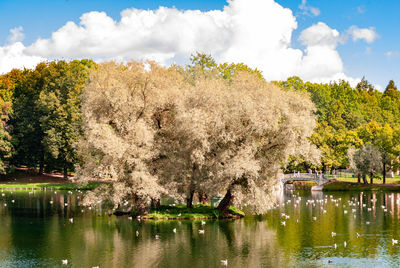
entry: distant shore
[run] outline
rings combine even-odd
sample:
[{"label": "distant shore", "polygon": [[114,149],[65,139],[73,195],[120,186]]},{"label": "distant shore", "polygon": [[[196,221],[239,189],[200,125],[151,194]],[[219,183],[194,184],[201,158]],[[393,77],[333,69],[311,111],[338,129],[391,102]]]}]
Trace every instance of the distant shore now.
[{"label": "distant shore", "polygon": [[93,181],[86,184],[83,184],[75,182],[70,179],[64,179],[62,174],[54,173],[47,173],[40,175],[33,171],[26,169],[22,168],[18,168],[14,173],[0,176],[0,189],[5,190],[45,190],[49,189],[58,190],[92,190],[104,183],[104,182]]}]

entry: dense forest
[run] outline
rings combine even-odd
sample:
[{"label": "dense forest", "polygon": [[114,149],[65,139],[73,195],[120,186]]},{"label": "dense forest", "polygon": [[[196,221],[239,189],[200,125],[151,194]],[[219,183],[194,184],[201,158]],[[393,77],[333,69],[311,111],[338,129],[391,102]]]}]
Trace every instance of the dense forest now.
[{"label": "dense forest", "polygon": [[[364,78],[354,89],[345,80],[326,84],[304,82],[298,77],[291,77],[286,80],[267,83],[260,72],[243,64],[217,64],[210,55],[197,54],[192,56],[190,65],[184,67],[176,65],[164,68],[152,63],[133,63],[125,65],[110,63],[97,64],[90,60],[56,61],[37,64],[35,69],[14,70],[0,76],[1,133],[0,138],[1,149],[0,168],[1,173],[11,172],[14,166],[24,166],[34,169],[39,173],[55,171],[63,172],[65,177],[79,166],[78,175],[128,178],[125,184],[142,192],[144,199],[157,199],[165,189],[187,199],[189,207],[195,191],[201,195],[220,184],[223,191],[232,196],[232,187],[239,182],[225,179],[231,177],[246,177],[244,191],[266,192],[256,187],[270,187],[252,177],[256,172],[276,176],[277,168],[286,172],[318,169],[327,172],[348,168],[362,170],[354,160],[365,152],[376,150],[380,168],[373,169],[380,172],[384,181],[387,171],[398,171],[400,147],[400,93],[393,81],[389,82],[383,93],[378,91]],[[133,184],[129,179],[135,171],[148,180],[146,186]],[[361,176],[376,176],[369,167]],[[126,193],[126,187],[114,188],[114,198],[117,192]],[[218,124],[218,118],[223,118],[224,126]],[[315,150],[319,152],[320,160],[316,160]],[[179,181],[168,178],[191,178]],[[214,180],[209,180],[210,174],[215,174]],[[305,139],[312,147],[305,146]],[[125,146],[126,152],[119,151]],[[160,171],[155,177],[154,170]],[[136,197],[141,193],[133,192]]]}]

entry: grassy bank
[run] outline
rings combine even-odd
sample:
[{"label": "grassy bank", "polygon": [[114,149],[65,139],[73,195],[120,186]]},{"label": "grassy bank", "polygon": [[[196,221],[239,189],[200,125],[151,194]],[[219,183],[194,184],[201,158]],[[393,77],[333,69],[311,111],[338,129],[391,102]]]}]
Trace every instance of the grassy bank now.
[{"label": "grassy bank", "polygon": [[98,182],[89,182],[89,183],[85,185],[80,185],[82,184],[67,182],[69,183],[0,183],[0,189],[9,190],[23,190],[27,189],[42,190],[48,189],[59,190],[92,190],[104,183]]},{"label": "grassy bank", "polygon": [[31,189],[40,190],[50,189],[59,190],[92,190],[104,183],[102,182],[90,182],[85,185],[73,182],[69,179],[65,179],[59,174],[48,174],[38,175],[37,173],[30,170],[23,170],[19,169],[12,173],[5,175],[0,176],[0,189],[19,190]]},{"label": "grassy bank", "polygon": [[339,181],[335,182],[332,182],[327,184],[323,186],[323,191],[400,191],[400,185],[398,184],[365,184],[353,182]]},{"label": "grassy bank", "polygon": [[[357,183],[357,178],[351,177],[332,177],[334,179],[335,179],[342,182],[350,182]],[[400,184],[400,178],[397,174],[394,178],[386,178],[386,183],[389,184]],[[374,184],[380,185],[383,182],[382,179],[374,179]],[[370,181],[369,177],[368,179],[368,183]],[[332,178],[330,177],[327,178]]]},{"label": "grassy bank", "polygon": [[[184,206],[161,206],[156,208],[152,208],[149,214],[142,218],[160,220],[166,219],[164,220],[177,219],[214,219],[225,218],[217,208],[207,205],[196,205],[191,209]],[[231,206],[229,211],[232,216],[236,218],[243,217],[244,213],[240,211],[235,207]]]}]

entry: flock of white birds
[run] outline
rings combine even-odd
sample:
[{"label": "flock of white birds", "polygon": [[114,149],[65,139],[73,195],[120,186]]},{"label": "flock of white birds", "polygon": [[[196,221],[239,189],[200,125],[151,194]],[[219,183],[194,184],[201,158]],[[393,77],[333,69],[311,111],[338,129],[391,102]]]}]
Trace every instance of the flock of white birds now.
[{"label": "flock of white birds", "polygon": [[[343,214],[352,214],[355,220],[357,216],[357,209],[366,210],[367,214],[372,213],[380,209],[384,213],[392,214],[391,210],[388,211],[387,207],[383,205],[376,207],[377,200],[374,195],[373,199],[366,200],[367,196],[362,192],[360,192],[360,200],[353,196],[353,197],[342,205]],[[325,195],[321,198],[305,199],[298,195],[292,194],[294,203],[292,207],[296,208],[300,206],[300,202],[305,201],[305,205],[311,209],[315,208],[319,208],[319,214],[315,210],[313,214],[312,221],[317,221],[319,215],[323,214],[327,214],[326,206],[328,202],[332,202],[336,208],[341,205],[342,198],[340,197],[336,198],[332,195]],[[395,203],[398,207],[400,204],[400,195],[392,193],[387,195],[389,202]],[[290,216],[285,213],[281,213],[281,220],[280,224],[285,227]],[[275,207],[275,209],[284,209],[286,205],[291,204],[293,199],[289,199]],[[391,240],[391,244],[394,245],[398,244],[398,240],[393,237]],[[340,246],[335,242],[330,246],[335,249]],[[337,232],[331,231],[331,237],[334,238],[337,236]],[[357,232],[355,232],[356,238],[360,238],[362,235]],[[342,246],[347,247],[348,242],[344,241]],[[369,221],[365,221],[366,226],[372,223]],[[363,200],[367,201],[367,203],[358,201]],[[296,219],[296,223],[298,223],[300,219]]]},{"label": "flock of white birds", "polygon": [[[353,196],[353,197],[342,205],[342,198],[336,198],[332,195],[325,195],[320,198],[314,198],[308,199],[292,193],[292,199],[289,199],[276,206],[275,209],[279,209],[284,210],[286,205],[291,205],[293,201],[293,208],[297,208],[300,207],[300,203],[305,201],[305,205],[310,208],[313,212],[311,217],[312,221],[318,221],[319,216],[327,213],[326,205],[330,203],[337,207],[341,206],[343,213],[356,218],[358,209],[364,210],[367,213],[372,213],[379,209],[384,213],[392,214],[392,210],[388,210],[386,206],[382,205],[378,207],[375,205],[377,201],[374,196],[371,200],[365,200],[367,198],[362,191],[360,194],[360,200]],[[292,218],[297,224],[300,219],[296,219],[283,212],[280,215],[280,223],[284,228]],[[334,239],[338,234],[331,230],[331,236],[335,243],[331,244],[330,246],[335,249],[340,246],[347,247],[349,242],[345,241],[341,244],[337,244]],[[392,203],[396,202],[396,205],[400,206],[400,195],[389,194],[388,197]],[[223,266],[228,266],[228,259],[220,260],[220,264]],[[391,244],[394,245],[398,244],[398,240],[393,237],[391,239]],[[198,230],[198,235],[204,235],[205,231],[204,228]],[[66,259],[60,261],[64,265],[68,265],[68,260]],[[72,225],[74,222],[74,218],[70,217],[68,220]],[[356,238],[360,238],[364,234],[355,233]],[[5,200],[6,194],[2,189],[1,195]],[[15,202],[15,198],[7,201],[14,205]],[[154,238],[157,240],[160,239],[160,235],[156,234]],[[10,204],[4,201],[3,206],[6,207]],[[139,237],[139,231],[135,230],[136,237]],[[207,221],[201,221],[201,226],[205,225]],[[365,221],[365,225],[370,225],[371,221]],[[177,228],[173,228],[173,233],[177,233]],[[54,204],[53,199],[48,201],[52,205]],[[138,216],[136,220],[140,221],[142,217]],[[68,203],[64,203],[64,207],[68,207]],[[130,215],[127,219],[134,220]],[[68,191],[69,195],[73,193],[72,191]],[[76,193],[82,193],[79,189]],[[364,203],[359,201],[364,199]],[[92,206],[87,208],[91,210]],[[319,209],[318,213],[315,208]],[[33,194],[33,192],[29,192],[29,194]],[[83,208],[80,212],[84,212]],[[9,193],[12,197],[12,192]]]}]

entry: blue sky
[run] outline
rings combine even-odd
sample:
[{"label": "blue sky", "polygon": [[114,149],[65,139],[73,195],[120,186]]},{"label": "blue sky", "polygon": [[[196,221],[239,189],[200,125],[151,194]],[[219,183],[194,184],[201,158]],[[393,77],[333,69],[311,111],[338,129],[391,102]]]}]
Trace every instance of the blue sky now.
[{"label": "blue sky", "polygon": [[[325,23],[313,28],[316,31],[338,30],[340,40],[327,48],[319,55],[315,51],[311,58],[316,62],[307,67],[304,62],[295,67],[289,67],[297,60],[292,57],[293,51],[283,52],[283,61],[288,60],[288,76],[293,69],[294,74],[304,74],[305,80],[324,81],[330,77],[341,77],[334,74],[343,72],[346,77],[357,79],[365,75],[370,82],[385,87],[389,79],[395,80],[396,84],[400,84],[399,68],[400,64],[400,21],[398,17],[400,10],[400,1],[391,0],[379,1],[344,0],[328,1],[317,1],[309,0],[302,4],[302,0],[275,0],[281,7],[290,9],[297,24],[297,28],[290,31],[291,37],[289,47],[301,50],[304,56],[316,46],[310,43],[319,36],[301,34],[307,29],[320,22]],[[115,0],[111,1],[101,0],[0,0],[0,46],[3,46],[3,55],[0,47],[0,70],[7,70],[13,60],[6,48],[10,45],[10,30],[22,26],[24,38],[14,39],[22,42],[24,46],[17,52],[25,54],[14,61],[29,67],[39,59],[44,59],[84,57],[84,53],[68,52],[56,47],[57,40],[51,40],[51,34],[65,25],[70,20],[79,26],[81,14],[96,11],[103,11],[117,23],[121,20],[121,11],[130,8],[149,10],[157,10],[160,6],[175,7],[179,10],[200,10],[204,12],[211,10],[221,10],[228,5],[226,1],[218,0],[175,1],[171,0]],[[217,60],[244,61],[248,58],[251,66],[257,68],[259,63],[266,76],[275,79],[286,75],[284,70],[276,74],[265,64],[253,59],[250,53],[239,55],[239,50],[246,50],[248,44],[233,44],[225,50],[237,51],[225,54],[223,46],[214,50],[206,45],[199,46],[199,50],[216,54]],[[164,50],[165,44],[161,44],[162,56],[158,55],[156,49],[152,51],[150,56],[144,58],[158,59],[166,64],[173,62],[184,63],[188,52],[172,48],[170,52]],[[259,31],[261,43],[280,43],[275,39],[271,41],[264,36],[275,30],[270,21],[260,19]],[[91,53],[88,57],[102,60],[119,58],[118,52],[110,53],[107,48],[89,47],[86,51],[100,51],[98,55]],[[371,39],[362,37],[354,39],[355,35],[349,32],[350,26],[373,31],[376,36]],[[126,59],[130,54],[124,52],[128,49],[141,51],[142,55],[146,54],[145,44],[132,47],[125,45],[121,49],[121,58]],[[287,34],[292,24],[290,15],[276,17],[277,23],[282,24],[288,23],[288,27],[282,30],[282,35]],[[249,48],[263,55],[273,63],[279,60],[269,54],[262,51],[263,47],[250,44]],[[326,68],[327,72],[326,78],[322,73],[305,73],[301,69]],[[337,52],[343,64],[342,69],[339,65],[335,70],[329,70],[329,63],[338,64],[338,57],[334,58]],[[253,1],[253,10],[249,6],[248,12],[256,11],[261,0],[248,0],[247,4]],[[46,44],[32,46],[39,38],[49,40]],[[217,41],[216,48],[232,41],[227,36],[225,41]],[[276,9],[275,13],[284,12],[282,8],[270,5],[272,9]],[[179,31],[179,27],[162,29],[160,31]],[[245,9],[244,4],[240,5],[240,0],[234,0],[239,8]],[[81,46],[90,41],[77,39]],[[324,57],[328,57],[326,66],[322,66]],[[170,40],[161,40],[157,37],[157,42],[170,42]],[[54,48],[55,52],[50,54],[46,51]],[[185,46],[185,40],[178,46]],[[211,36],[209,40],[215,40],[215,36]],[[149,40],[146,45],[152,44]],[[270,16],[274,14],[266,12]],[[193,37],[195,41],[199,37]],[[251,40],[257,41],[256,37]]]}]

